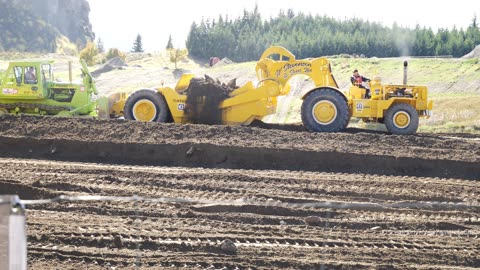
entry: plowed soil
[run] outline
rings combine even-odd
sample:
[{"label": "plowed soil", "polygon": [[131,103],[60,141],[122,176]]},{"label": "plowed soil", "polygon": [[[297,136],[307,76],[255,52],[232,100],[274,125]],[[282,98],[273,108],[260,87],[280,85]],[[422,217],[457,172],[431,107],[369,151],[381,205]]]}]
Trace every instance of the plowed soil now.
[{"label": "plowed soil", "polygon": [[[198,200],[204,203],[125,202],[113,201],[78,202],[70,201],[27,206],[28,235],[28,256],[30,269],[115,269],[134,268],[137,263],[141,269],[472,269],[480,267],[480,146],[480,137],[454,134],[401,136],[351,129],[344,133],[320,134],[305,132],[301,126],[282,126],[259,124],[255,127],[241,127],[159,124],[117,121],[2,116],[0,120],[0,194],[19,194],[23,200],[49,198],[64,195],[140,196],[150,198],[180,198]],[[231,239],[238,251],[233,253],[222,249],[221,242]]]}]

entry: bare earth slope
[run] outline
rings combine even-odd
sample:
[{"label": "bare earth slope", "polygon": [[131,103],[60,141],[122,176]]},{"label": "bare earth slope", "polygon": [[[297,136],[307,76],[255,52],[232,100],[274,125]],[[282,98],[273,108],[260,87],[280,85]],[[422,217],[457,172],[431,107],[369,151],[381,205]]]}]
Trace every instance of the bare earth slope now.
[{"label": "bare earth slope", "polygon": [[[480,174],[480,141],[478,136],[462,137],[447,135],[394,136],[381,133],[366,133],[362,130],[352,129],[344,133],[313,133],[302,131],[302,126],[260,125],[265,128],[165,124],[66,118],[1,116],[0,136],[4,137],[0,142],[6,147],[2,154],[8,156],[136,164],[254,169],[278,169],[324,171],[358,172],[425,176],[458,177],[475,180]],[[271,127],[298,131],[287,131],[275,129],[266,129]],[[8,147],[16,144],[15,148]]]}]

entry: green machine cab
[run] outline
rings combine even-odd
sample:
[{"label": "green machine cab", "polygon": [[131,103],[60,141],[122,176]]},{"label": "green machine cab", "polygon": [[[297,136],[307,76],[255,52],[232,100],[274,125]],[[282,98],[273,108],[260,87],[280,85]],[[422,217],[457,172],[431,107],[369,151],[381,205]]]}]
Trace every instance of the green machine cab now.
[{"label": "green machine cab", "polygon": [[66,116],[81,115],[98,116],[97,111],[97,100],[93,99],[97,92],[93,79],[84,61],[82,61],[82,83],[76,83],[72,82],[72,76],[71,61],[69,64],[69,74],[70,80],[67,82],[61,82],[55,81],[53,70],[53,61],[20,61],[16,62],[11,62],[0,83],[0,114],[29,114]]}]

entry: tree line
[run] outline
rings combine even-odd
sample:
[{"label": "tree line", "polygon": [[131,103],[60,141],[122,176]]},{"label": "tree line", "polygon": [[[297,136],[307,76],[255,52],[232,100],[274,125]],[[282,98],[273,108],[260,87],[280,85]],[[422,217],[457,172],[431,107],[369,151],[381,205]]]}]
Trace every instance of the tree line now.
[{"label": "tree line", "polygon": [[264,21],[256,8],[252,11],[244,10],[243,16],[235,19],[220,16],[215,20],[203,20],[199,23],[193,22],[187,39],[186,46],[191,56],[203,59],[207,59],[213,56],[222,57],[227,57],[235,61],[248,61],[257,60],[266,48],[272,45],[284,46],[299,58],[315,57],[329,55],[349,54],[364,55],[368,57],[429,56],[449,55],[460,57],[471,51],[476,45],[480,44],[480,30],[475,15],[470,26],[465,30],[454,27],[450,30],[441,28],[436,31],[418,25],[413,29],[402,27],[395,23],[390,27],[356,18],[345,20],[339,20],[326,16],[314,16],[301,13],[295,14],[293,10],[282,11],[275,17]]}]

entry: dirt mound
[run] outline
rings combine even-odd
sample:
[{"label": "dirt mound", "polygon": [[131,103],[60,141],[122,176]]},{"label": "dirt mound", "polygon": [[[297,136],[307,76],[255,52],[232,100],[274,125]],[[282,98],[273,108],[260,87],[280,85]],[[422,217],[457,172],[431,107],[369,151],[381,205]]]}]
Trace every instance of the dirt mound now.
[{"label": "dirt mound", "polygon": [[369,133],[356,129],[341,133],[313,133],[300,131],[297,126],[276,129],[243,127],[144,123],[132,121],[118,121],[48,117],[28,117],[0,116],[0,157],[21,157],[103,162],[129,164],[144,164],[170,166],[256,169],[283,169],[317,171],[356,172],[383,174],[397,174],[421,176],[454,177],[465,179],[478,179],[480,156],[480,137],[464,138],[431,135],[399,136],[378,133]]},{"label": "dirt mound", "polygon": [[226,57],[222,59],[212,66],[217,67],[228,65],[236,63],[234,62],[228,58],[227,59]]},{"label": "dirt mound", "polygon": [[107,61],[106,65],[110,65],[116,67],[122,67],[127,66],[126,62],[122,59],[119,57],[115,57],[113,58],[108,61]]},{"label": "dirt mound", "polygon": [[97,78],[98,77],[102,74],[113,70],[116,69],[121,69],[128,65],[119,57],[115,57],[106,62],[103,66],[96,70],[91,73],[93,77]]},{"label": "dirt mound", "polygon": [[305,131],[301,131],[302,127],[298,125],[257,124],[263,128],[236,126],[215,126],[180,124],[144,123],[134,121],[112,120],[97,120],[85,118],[70,118],[3,115],[0,118],[0,136],[15,138],[49,139],[56,140],[68,139],[90,143],[108,141],[113,143],[150,144],[169,144],[176,145],[183,144],[202,143],[223,146],[238,145],[244,147],[259,147],[286,150],[325,151],[352,154],[364,154],[386,156],[476,162],[480,162],[480,135],[472,135],[468,137],[460,136],[454,134],[420,134],[408,136],[389,135],[385,133],[350,128],[341,133],[313,133]]},{"label": "dirt mound", "polygon": [[462,58],[467,59],[476,58],[480,58],[480,45],[477,45],[471,52],[463,56]]},{"label": "dirt mound", "polygon": [[264,129],[271,129],[289,131],[303,132],[307,131],[305,127],[300,123],[296,124],[280,124],[266,123],[262,121],[258,120],[254,120],[250,125],[252,127],[256,127]]},{"label": "dirt mound", "polygon": [[230,93],[237,88],[235,79],[226,84],[222,83],[218,80],[213,79],[206,74],[204,78],[193,78],[190,82],[189,86],[185,93],[188,95],[186,101],[185,112],[193,122],[191,123],[200,124],[208,124],[213,125],[222,123],[222,114],[219,106],[222,101],[229,97]]}]

